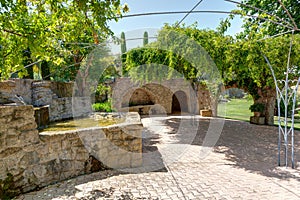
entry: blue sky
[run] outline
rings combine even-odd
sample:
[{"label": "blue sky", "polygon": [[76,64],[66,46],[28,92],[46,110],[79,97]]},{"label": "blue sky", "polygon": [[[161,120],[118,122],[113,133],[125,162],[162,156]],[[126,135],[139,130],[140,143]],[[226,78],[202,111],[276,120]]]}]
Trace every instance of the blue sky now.
[{"label": "blue sky", "polygon": [[[155,36],[158,30],[166,23],[173,24],[181,20],[186,14],[175,14],[171,15],[162,15],[146,16],[125,18],[121,19],[117,22],[110,22],[109,25],[111,29],[118,37],[122,31],[126,33],[126,39],[131,38],[138,37],[142,37],[144,31],[148,31],[149,37]],[[127,3],[130,10],[128,14],[146,13],[150,12],[173,11],[188,11],[192,9],[200,0],[130,0],[121,0],[121,4]],[[216,14],[204,13],[198,14],[191,14],[182,22],[188,25],[192,24],[197,21],[199,29],[207,28],[211,29],[215,29],[218,25],[221,19],[225,19],[228,15],[224,14]],[[230,11],[237,8],[235,4],[227,2],[223,0],[203,0],[202,3],[194,10],[207,10],[226,11]],[[241,27],[242,21],[239,17],[235,17],[235,18],[232,22],[232,27],[228,30],[227,34],[234,35],[241,31]],[[128,42],[127,45],[128,49],[138,46],[142,41]]]},{"label": "blue sky", "polygon": [[[185,14],[177,14],[173,15],[168,15],[146,16],[126,18],[121,19],[117,22],[110,22],[109,24],[111,28],[117,36],[122,31],[126,32],[144,28],[153,28],[158,29],[162,27],[166,23],[174,24],[176,21],[180,21]],[[130,10],[128,14],[132,14],[149,12],[170,11],[188,11],[196,5],[199,0],[135,0],[121,0],[122,4],[127,3]],[[215,29],[219,23],[221,18],[225,18],[228,16],[225,14],[204,14],[190,14],[183,22],[187,24],[191,24],[197,21],[199,28],[206,28]],[[223,0],[205,0],[194,10],[207,10],[230,11],[236,8],[235,4],[227,2]],[[238,16],[232,23],[232,26],[227,33],[233,35],[241,30],[240,25],[241,25],[241,21]]]}]

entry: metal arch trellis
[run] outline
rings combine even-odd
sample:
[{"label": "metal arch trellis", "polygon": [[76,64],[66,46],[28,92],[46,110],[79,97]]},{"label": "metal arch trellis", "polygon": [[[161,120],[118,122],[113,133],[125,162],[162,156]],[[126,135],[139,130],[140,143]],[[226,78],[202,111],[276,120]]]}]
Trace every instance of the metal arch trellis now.
[{"label": "metal arch trellis", "polygon": [[[277,80],[273,68],[268,59],[265,55],[263,55],[272,73],[274,79],[276,90],[277,103],[278,111],[278,165],[281,166],[281,155],[282,135],[284,140],[284,161],[286,168],[288,165],[288,150],[289,142],[288,138],[291,137],[291,160],[292,168],[295,168],[295,161],[294,156],[295,158],[294,135],[294,119],[297,93],[300,82],[300,77],[297,78],[295,74],[298,71],[295,71],[295,66],[291,65],[290,60],[293,43],[294,30],[291,38],[289,51],[287,64],[287,68],[285,74],[285,80]],[[289,113],[288,106],[292,98],[291,120],[288,119]],[[285,116],[281,117],[281,111],[280,107],[282,101],[283,102],[284,108],[284,115]],[[278,83],[284,83],[281,89]],[[292,74],[292,80],[290,80],[289,75]],[[289,127],[289,120],[291,124]]]}]

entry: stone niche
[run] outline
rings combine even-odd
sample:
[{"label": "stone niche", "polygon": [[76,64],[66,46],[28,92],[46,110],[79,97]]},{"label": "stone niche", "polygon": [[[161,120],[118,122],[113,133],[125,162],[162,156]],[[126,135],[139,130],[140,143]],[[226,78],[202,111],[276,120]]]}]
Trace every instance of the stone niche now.
[{"label": "stone niche", "polygon": [[12,174],[17,193],[27,192],[53,183],[83,174],[95,171],[95,162],[99,167],[99,163],[111,168],[131,168],[140,166],[142,163],[142,125],[138,113],[129,113],[124,123],[103,127],[94,127],[70,131],[52,132],[38,132],[34,116],[34,107],[28,106],[0,106],[0,179],[4,180],[9,172]]}]

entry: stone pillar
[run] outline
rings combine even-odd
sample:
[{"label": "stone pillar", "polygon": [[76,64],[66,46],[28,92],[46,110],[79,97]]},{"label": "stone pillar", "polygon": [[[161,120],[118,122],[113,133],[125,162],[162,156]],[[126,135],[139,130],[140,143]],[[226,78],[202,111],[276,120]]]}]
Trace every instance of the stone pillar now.
[{"label": "stone pillar", "polygon": [[47,81],[38,81],[32,83],[32,102],[34,106],[41,106],[50,105],[52,101],[53,91],[52,93],[51,86],[51,82]]}]

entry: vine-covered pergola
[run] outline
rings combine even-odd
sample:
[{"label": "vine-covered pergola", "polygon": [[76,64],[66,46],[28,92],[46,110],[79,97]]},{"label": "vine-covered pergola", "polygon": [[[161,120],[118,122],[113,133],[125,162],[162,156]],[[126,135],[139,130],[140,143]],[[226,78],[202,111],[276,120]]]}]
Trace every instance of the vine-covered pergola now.
[{"label": "vine-covered pergola", "polygon": [[[125,18],[145,16],[156,15],[183,14],[186,15],[175,25],[178,26],[191,14],[212,13],[220,14],[239,15],[260,20],[267,21],[278,26],[283,27],[287,30],[281,33],[269,36],[264,39],[272,38],[287,34],[292,34],[289,53],[286,67],[285,78],[284,80],[280,80],[276,77],[272,66],[267,56],[262,54],[272,73],[276,89],[277,98],[278,114],[278,165],[281,165],[281,148],[283,142],[284,150],[284,165],[288,167],[289,145],[291,150],[291,158],[292,168],[295,168],[294,151],[294,120],[297,90],[300,83],[300,78],[295,69],[296,64],[291,62],[290,56],[292,51],[294,37],[292,36],[300,31],[300,30],[291,14],[281,0],[277,0],[283,9],[289,21],[287,21],[277,16],[257,7],[252,6],[233,0],[223,0],[228,2],[246,7],[262,13],[264,15],[253,15],[244,13],[237,11],[228,11],[206,10],[195,10],[204,0],[199,0],[191,10],[185,11],[178,11],[156,12],[124,15],[120,17]],[[291,119],[288,118],[288,105],[292,98],[293,103]],[[25,66],[24,68],[30,67],[38,63],[42,62],[42,60],[38,60]],[[284,110],[280,110],[280,104],[284,103]],[[66,68],[79,64],[80,63],[74,63],[76,64],[66,66]],[[95,47],[95,44],[87,44],[91,47]],[[137,39],[141,39],[139,38],[132,38],[127,40]],[[12,73],[10,74],[16,73],[16,71]],[[82,48],[87,48],[86,46]]]},{"label": "vine-covered pergola", "polygon": [[[266,55],[262,54],[272,73],[275,85],[276,91],[278,115],[278,165],[281,166],[281,154],[282,144],[284,147],[284,165],[288,167],[289,147],[290,145],[291,157],[291,165],[293,169],[295,167],[294,132],[294,121],[297,94],[299,83],[300,85],[300,77],[296,70],[296,65],[291,62],[291,54],[293,46],[294,38],[294,34],[300,30],[292,16],[281,0],[278,0],[286,15],[290,20],[289,22],[275,15],[271,14],[264,10],[256,7],[247,5],[243,3],[231,0],[223,0],[225,1],[247,7],[254,10],[259,11],[269,17],[263,17],[258,15],[254,15],[244,14],[240,12],[236,11],[230,11],[204,10],[195,10],[204,0],[200,0],[191,10],[187,11],[177,11],[157,12],[141,13],[122,16],[124,18],[157,15],[184,14],[187,14],[176,24],[177,28],[190,14],[203,13],[229,14],[232,15],[242,15],[251,18],[255,18],[260,20],[269,21],[269,22],[285,28],[287,29],[287,31],[277,34],[269,36],[265,39],[272,38],[287,34],[293,34],[290,40],[287,64],[286,66],[285,79],[279,81],[275,74],[272,66],[269,60]],[[292,99],[292,111],[291,118],[288,117],[290,110],[288,110],[288,105]],[[281,104],[285,105],[284,106],[284,110],[281,110]],[[132,38],[129,40],[138,39],[142,39],[140,38]]]}]

